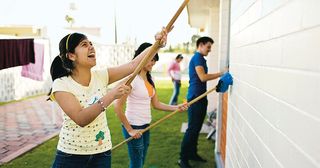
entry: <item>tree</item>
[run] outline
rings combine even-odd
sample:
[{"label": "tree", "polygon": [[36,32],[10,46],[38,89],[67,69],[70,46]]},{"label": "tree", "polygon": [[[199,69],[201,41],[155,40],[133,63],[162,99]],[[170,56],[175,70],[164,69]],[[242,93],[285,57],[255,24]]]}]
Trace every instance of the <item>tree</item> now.
[{"label": "tree", "polygon": [[189,54],[190,52],[194,52],[195,50],[191,48],[195,48],[196,44],[196,42],[200,37],[199,35],[195,34],[196,35],[192,35],[191,39],[191,43],[190,41],[180,43],[174,46],[171,45],[167,48],[169,49],[164,50],[164,52],[168,52],[183,53]]},{"label": "tree", "polygon": [[200,38],[200,36],[196,34],[192,36],[191,39],[191,45],[194,46],[196,45],[196,41]]},{"label": "tree", "polygon": [[102,141],[104,138],[104,132],[100,131],[99,132],[96,136],[96,140],[94,141],[99,141],[99,145],[102,145]]},{"label": "tree", "polygon": [[65,19],[70,25],[71,28],[74,23],[74,18],[68,15],[67,16],[66,14]]},{"label": "tree", "polygon": [[185,53],[189,53],[190,52],[189,49],[190,42],[184,42],[183,44],[183,48]]}]

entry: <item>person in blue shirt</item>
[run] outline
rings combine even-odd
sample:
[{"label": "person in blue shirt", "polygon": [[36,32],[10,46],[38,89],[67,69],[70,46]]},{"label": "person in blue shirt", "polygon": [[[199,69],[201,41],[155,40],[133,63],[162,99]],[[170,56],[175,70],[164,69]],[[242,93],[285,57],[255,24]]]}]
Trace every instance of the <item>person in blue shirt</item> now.
[{"label": "person in blue shirt", "polygon": [[[189,85],[187,97],[188,102],[192,100],[202,94],[206,92],[207,88],[207,81],[216,79],[222,76],[227,70],[217,73],[208,74],[208,69],[206,61],[204,57],[208,55],[214,42],[212,38],[208,37],[200,37],[196,43],[197,50],[191,59],[189,65]],[[181,144],[180,158],[178,162],[181,168],[189,168],[191,167],[188,161],[191,160],[205,162],[207,161],[201,157],[197,153],[197,143],[200,131],[206,115],[207,105],[208,104],[207,97],[204,97],[190,106],[188,110],[188,127],[185,134]]]}]

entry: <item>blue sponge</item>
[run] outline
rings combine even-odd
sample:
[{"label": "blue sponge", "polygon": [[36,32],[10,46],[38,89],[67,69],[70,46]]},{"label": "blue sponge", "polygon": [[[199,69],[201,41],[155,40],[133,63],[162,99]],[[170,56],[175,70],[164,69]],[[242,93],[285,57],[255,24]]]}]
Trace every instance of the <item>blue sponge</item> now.
[{"label": "blue sponge", "polygon": [[216,87],[216,91],[222,93],[226,92],[228,90],[228,86],[233,84],[233,79],[230,73],[228,72],[226,73],[222,76],[221,77],[219,81],[217,86]]}]

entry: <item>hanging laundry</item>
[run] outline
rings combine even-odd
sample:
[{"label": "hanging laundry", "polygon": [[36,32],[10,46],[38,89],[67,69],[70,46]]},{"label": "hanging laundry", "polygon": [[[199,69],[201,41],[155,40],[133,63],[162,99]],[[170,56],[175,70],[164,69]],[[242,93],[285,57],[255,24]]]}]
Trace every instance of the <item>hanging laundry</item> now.
[{"label": "hanging laundry", "polygon": [[34,39],[0,39],[0,70],[3,69],[17,66],[26,65],[30,63],[35,63],[34,46]]},{"label": "hanging laundry", "polygon": [[34,43],[34,49],[35,59],[35,63],[30,63],[27,65],[22,66],[22,68],[21,75],[28,78],[35,80],[42,81],[43,79],[43,74],[44,70],[43,66],[44,62],[44,45],[42,44]]}]

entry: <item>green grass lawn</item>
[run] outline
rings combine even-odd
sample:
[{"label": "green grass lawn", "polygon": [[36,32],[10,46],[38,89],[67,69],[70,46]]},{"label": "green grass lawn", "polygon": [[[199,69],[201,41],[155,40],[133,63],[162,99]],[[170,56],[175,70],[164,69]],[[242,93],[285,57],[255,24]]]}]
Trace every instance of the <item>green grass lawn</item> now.
[{"label": "green grass lawn", "polygon": [[[177,161],[179,157],[180,145],[183,135],[180,131],[182,122],[187,122],[187,112],[179,113],[152,129],[151,130],[151,138],[147,158],[145,165],[146,168],[178,168]],[[58,138],[55,137],[29,152],[5,165],[1,165],[0,167],[7,168],[45,168],[50,167],[54,158]],[[209,161],[205,163],[191,162],[190,163],[193,167],[202,168],[211,168],[215,167],[214,156],[214,142],[206,139],[206,134],[201,134],[198,144],[199,154]],[[121,130],[121,125],[113,110],[112,106],[108,108],[107,116],[109,127],[111,131],[113,146],[124,140]],[[112,167],[117,168],[127,168],[129,164],[127,152],[127,146],[124,145],[112,152]],[[162,102],[168,103],[172,92],[172,84],[168,81],[158,81],[156,84],[158,97]],[[169,113],[167,112],[152,110],[153,122],[163,117]],[[182,86],[179,98],[180,103],[186,97],[187,85],[185,81]]]}]

